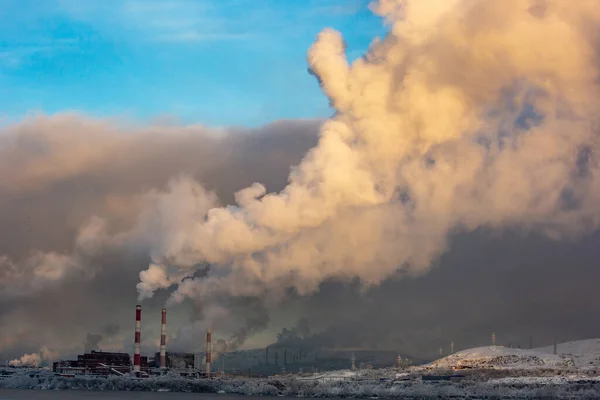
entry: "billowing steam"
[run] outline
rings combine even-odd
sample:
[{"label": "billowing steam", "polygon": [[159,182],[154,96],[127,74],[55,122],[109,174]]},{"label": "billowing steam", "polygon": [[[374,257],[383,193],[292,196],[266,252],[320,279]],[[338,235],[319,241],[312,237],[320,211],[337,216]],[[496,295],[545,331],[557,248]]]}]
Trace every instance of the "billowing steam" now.
[{"label": "billowing steam", "polygon": [[[183,177],[173,181],[168,191],[156,194],[154,205],[140,224],[142,230],[154,230],[151,267],[141,273],[138,288],[141,298],[151,297],[156,290],[174,287],[171,304],[190,298],[209,304],[222,296],[254,296],[277,299],[291,289],[300,294],[312,293],[324,279],[359,279],[366,285],[375,285],[397,273],[422,274],[445,249],[449,233],[480,228],[536,230],[557,239],[575,237],[597,228],[600,216],[600,171],[596,156],[600,146],[598,139],[600,11],[596,0],[561,1],[543,0],[381,0],[371,8],[390,22],[392,30],[384,40],[375,40],[365,57],[349,65],[344,55],[345,44],[339,32],[327,29],[321,33],[307,55],[310,67],[337,113],[322,126],[320,140],[289,176],[289,184],[280,193],[270,193],[258,182],[236,193],[236,205],[216,207],[216,198],[191,179]],[[209,276],[188,279],[204,261],[211,264]]]},{"label": "billowing steam", "polygon": [[39,354],[35,353],[31,353],[33,354],[26,354],[24,355],[20,358],[9,361],[9,366],[20,367],[22,366],[37,367],[39,366],[41,362],[41,358]]},{"label": "billowing steam", "polygon": [[25,354],[20,358],[9,361],[9,366],[18,367],[38,367],[45,363],[50,366],[52,365],[54,359],[58,356],[57,352],[49,350],[46,346],[43,346],[38,353]]},{"label": "billowing steam", "polygon": [[86,341],[84,345],[84,350],[87,354],[93,350],[99,350],[100,343],[102,340],[102,335],[98,334],[96,334],[88,333],[86,337]]},{"label": "billowing steam", "polygon": [[[131,345],[130,327],[112,339],[101,327],[108,321],[130,325],[135,283],[142,299],[160,293],[144,305],[145,315],[159,315],[164,296],[170,295],[170,305],[188,299],[195,314],[168,345],[169,351],[200,349],[209,323],[220,346],[230,350],[268,325],[271,309],[288,307],[284,300],[315,292],[324,281],[360,281],[365,286],[377,285],[392,276],[424,274],[446,249],[454,233],[503,229],[541,233],[558,240],[576,238],[597,229],[600,219],[599,121],[600,11],[596,0],[381,0],[371,7],[390,24],[390,34],[373,42],[365,57],[348,65],[340,33],[326,28],[308,52],[308,64],[336,111],[329,121],[281,121],[256,129],[210,129],[197,125],[160,125],[138,126],[68,114],[27,118],[0,131],[0,232],[0,320],[7,331],[0,339],[0,349],[11,359],[49,343],[64,354],[79,353],[89,331],[103,336],[89,341],[89,347],[119,348]],[[300,341],[304,344],[329,340],[300,330],[281,336],[279,344]],[[318,330],[326,321],[311,318],[311,329]],[[302,157],[314,144],[316,127],[321,128],[318,143]],[[429,332],[428,340],[438,342],[438,332]],[[284,185],[289,163],[296,164]],[[159,340],[145,331],[143,339]],[[290,310],[285,323],[296,317]]]},{"label": "billowing steam", "polygon": [[118,332],[119,334],[120,328],[118,325],[112,324],[108,324],[103,328],[102,333],[87,333],[86,338],[84,345],[84,350],[87,354],[93,350],[101,350],[100,346],[103,341],[113,339]]}]

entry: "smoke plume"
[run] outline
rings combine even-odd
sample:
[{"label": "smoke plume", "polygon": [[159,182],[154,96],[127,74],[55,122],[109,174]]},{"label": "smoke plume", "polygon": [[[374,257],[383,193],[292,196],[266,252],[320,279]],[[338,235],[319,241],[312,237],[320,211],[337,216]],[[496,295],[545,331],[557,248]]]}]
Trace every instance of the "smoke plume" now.
[{"label": "smoke plume", "polygon": [[[600,236],[592,234],[600,222],[598,140],[600,11],[595,0],[562,1],[556,0],[380,0],[371,8],[389,24],[389,35],[375,39],[364,57],[348,64],[342,34],[325,28],[308,52],[308,63],[335,111],[329,121],[281,121],[255,129],[211,129],[196,125],[154,124],[143,126],[70,114],[32,116],[0,130],[0,352],[5,360],[38,351],[44,343],[65,357],[79,353],[89,331],[101,334],[104,349],[132,351],[133,307],[139,294],[144,300],[142,347],[144,354],[158,350],[160,310],[169,299],[169,325],[169,351],[201,349],[207,325],[228,346],[238,345],[270,324],[291,326],[302,314],[308,315],[312,333],[289,332],[280,338],[333,346],[378,346],[436,354],[440,344],[453,339],[459,348],[488,338],[492,328],[501,337],[526,342],[529,332],[516,332],[524,326],[540,338],[555,324],[585,336],[597,331],[596,321],[587,317],[596,306],[594,279]],[[113,337],[102,330],[107,322],[124,327]],[[474,310],[457,316],[453,307]],[[492,235],[508,232],[514,236],[497,239]],[[491,273],[505,279],[489,281]]]},{"label": "smoke plume", "polygon": [[24,366],[37,367],[41,364],[41,359],[40,355],[36,353],[31,353],[33,354],[26,354],[24,355],[20,358],[9,361],[9,366],[19,367]]},{"label": "smoke plume", "polygon": [[86,341],[84,345],[84,350],[87,354],[93,350],[99,350],[99,346],[101,341],[102,341],[102,335],[98,334],[96,334],[88,333],[86,337]]},{"label": "smoke plume", "polygon": [[42,360],[40,354],[36,353],[26,354],[18,359],[14,359],[9,362],[9,366],[18,367],[39,367]]},{"label": "smoke plume", "polygon": [[[344,54],[345,45],[341,34],[329,28],[321,32],[308,53],[309,66],[337,113],[322,125],[318,143],[292,171],[283,191],[271,193],[258,182],[235,193],[235,204],[219,208],[215,196],[187,177],[174,180],[165,192],[155,193],[150,211],[143,216],[137,230],[153,229],[151,263],[137,286],[141,298],[151,297],[157,290],[173,288],[170,305],[189,298],[215,305],[223,296],[264,298],[273,304],[291,292],[302,295],[314,293],[325,280],[359,280],[364,287],[376,286],[392,275],[422,275],[447,249],[449,235],[481,228],[500,230],[513,227],[524,232],[539,232],[556,240],[576,238],[597,229],[600,216],[600,171],[596,154],[600,148],[598,137],[598,45],[600,37],[600,10],[594,0],[576,2],[528,0],[487,1],[445,0],[380,0],[371,8],[390,23],[390,33],[382,40],[375,40],[366,55],[349,66]],[[209,277],[190,278],[203,261],[211,264]]]},{"label": "smoke plume", "polygon": [[[133,308],[137,302],[135,287],[141,271],[148,267],[149,255],[160,232],[160,221],[149,219],[172,177],[187,176],[170,187],[192,188],[198,180],[223,202],[232,202],[234,189],[251,184],[257,177],[274,189],[283,188],[290,164],[299,162],[303,154],[316,143],[316,133],[321,121],[313,120],[279,121],[256,128],[208,128],[198,125],[163,124],[137,125],[118,120],[103,120],[75,114],[59,114],[51,116],[35,115],[0,129],[0,324],[0,359],[9,360],[26,353],[37,353],[44,344],[66,357],[74,357],[82,351],[88,333],[102,335],[101,348],[110,351],[133,351]],[[160,329],[160,311],[166,300],[159,296],[144,304],[142,351],[157,352]],[[170,310],[170,327],[175,333],[187,308]],[[231,333],[240,327],[233,325],[224,332]],[[191,315],[194,322],[201,315]]]}]

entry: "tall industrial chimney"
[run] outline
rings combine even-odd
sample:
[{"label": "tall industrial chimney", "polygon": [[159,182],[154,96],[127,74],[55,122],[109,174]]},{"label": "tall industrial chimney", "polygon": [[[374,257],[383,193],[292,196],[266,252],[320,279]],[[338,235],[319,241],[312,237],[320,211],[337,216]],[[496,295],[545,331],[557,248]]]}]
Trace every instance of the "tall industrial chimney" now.
[{"label": "tall industrial chimney", "polygon": [[166,369],[166,309],[164,308],[162,309],[161,330],[160,353],[160,368],[162,369]]},{"label": "tall industrial chimney", "polygon": [[139,372],[141,364],[140,350],[141,328],[141,305],[136,305],[136,321],[135,330],[134,353],[134,372]]},{"label": "tall industrial chimney", "polygon": [[211,355],[212,351],[211,342],[211,333],[210,328],[208,328],[206,338],[206,354],[205,358],[206,366],[206,373],[207,377],[210,377],[211,369]]}]

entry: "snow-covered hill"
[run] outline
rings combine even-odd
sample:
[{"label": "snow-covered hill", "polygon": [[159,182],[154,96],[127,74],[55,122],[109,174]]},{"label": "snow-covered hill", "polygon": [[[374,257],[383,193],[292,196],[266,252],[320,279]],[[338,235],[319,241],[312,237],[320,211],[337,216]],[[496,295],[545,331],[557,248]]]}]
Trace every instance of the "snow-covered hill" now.
[{"label": "snow-covered hill", "polygon": [[509,348],[501,346],[489,346],[470,349],[458,352],[428,364],[425,368],[529,368],[533,367],[552,368],[565,368],[575,366],[571,357],[551,354],[538,351]]},{"label": "snow-covered hill", "polygon": [[[575,365],[580,368],[600,366],[600,339],[590,339],[586,340],[582,340],[557,344],[557,354],[566,357],[571,357]],[[554,346],[548,346],[535,349],[535,351],[548,354],[554,354]]]}]

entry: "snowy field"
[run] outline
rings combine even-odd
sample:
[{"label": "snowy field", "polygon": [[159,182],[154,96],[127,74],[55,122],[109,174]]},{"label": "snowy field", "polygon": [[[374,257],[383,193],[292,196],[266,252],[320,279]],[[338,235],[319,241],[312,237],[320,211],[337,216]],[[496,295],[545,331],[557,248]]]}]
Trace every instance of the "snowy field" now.
[{"label": "snowy field", "polygon": [[[0,400],[132,400],[189,400],[193,399],[198,400],[215,400],[218,396],[218,400],[240,400],[240,396],[232,396],[212,394],[185,393],[177,392],[170,393],[166,392],[120,392],[68,391],[32,390],[10,389],[0,389]],[[244,397],[244,400],[259,400],[259,397]]]},{"label": "snowy field", "polygon": [[[115,395],[110,397],[119,399],[122,391],[167,392],[185,392],[256,396],[290,396],[329,398],[338,397],[370,398],[435,399],[448,398],[459,399],[463,398],[482,399],[490,398],[523,399],[600,399],[600,379],[594,376],[572,375],[559,378],[555,376],[492,376],[480,371],[470,371],[466,379],[457,383],[446,382],[434,383],[421,381],[416,375],[409,374],[412,380],[404,381],[355,380],[353,379],[325,381],[319,380],[301,380],[294,377],[287,377],[275,379],[221,380],[190,380],[178,378],[164,378],[138,379],[116,377],[102,378],[83,377],[69,378],[59,377],[47,372],[39,374],[19,373],[0,381],[0,386],[7,388],[38,389],[52,393],[56,390],[99,391],[111,391]],[[26,398],[53,399],[57,397],[43,396],[41,392],[35,392],[35,397]],[[10,398],[1,396],[4,390],[0,389],[0,400]]]},{"label": "snowy field", "polygon": [[[579,368],[587,368],[600,366],[600,339],[590,339],[588,340],[584,340],[571,342],[561,343],[557,345],[557,354],[562,356],[571,358],[574,364]],[[534,350],[544,353],[553,353],[553,346],[549,346],[548,347],[538,348]]]},{"label": "snowy field", "polygon": [[[37,370],[19,370],[14,374],[0,379],[0,388],[22,389],[100,391],[189,392],[228,395],[309,397],[330,398],[338,397],[424,399],[490,399],[600,399],[600,365],[599,361],[600,339],[560,344],[558,355],[552,354],[554,347],[531,350],[511,349],[498,346],[482,347],[459,352],[426,365],[403,370],[389,369],[350,371],[334,371],[315,374],[291,375],[260,379],[238,379],[190,380],[173,375],[141,379],[126,377],[100,377],[80,376],[73,378],[58,377],[49,371]],[[438,382],[424,381],[420,378],[424,375],[460,373],[465,376],[461,382]]]},{"label": "snowy field", "polygon": [[571,355],[556,355],[533,350],[528,350],[509,348],[498,346],[490,346],[471,349],[455,353],[439,360],[433,362],[425,366],[427,368],[533,368],[548,368],[565,369],[572,368],[576,366]]}]

